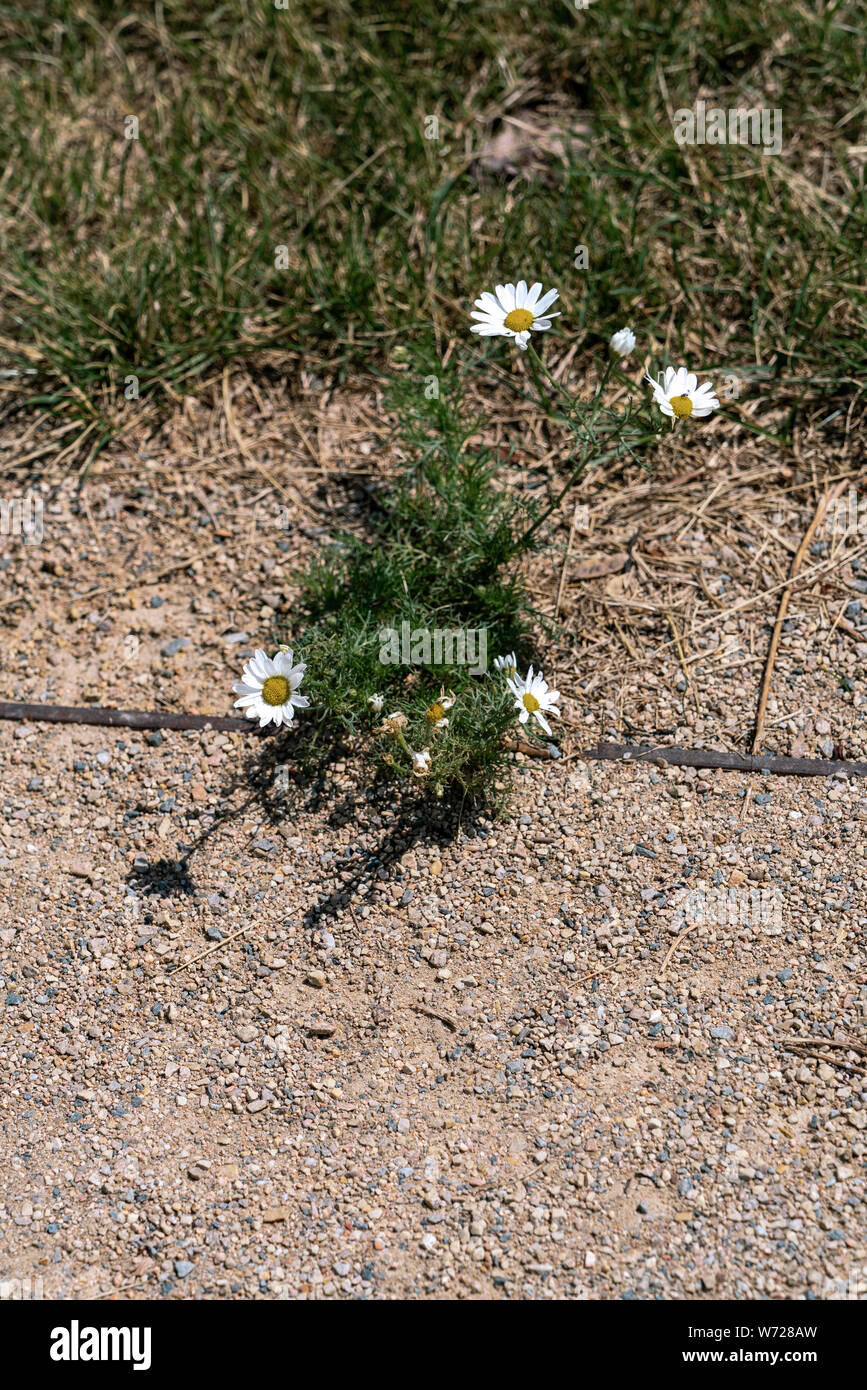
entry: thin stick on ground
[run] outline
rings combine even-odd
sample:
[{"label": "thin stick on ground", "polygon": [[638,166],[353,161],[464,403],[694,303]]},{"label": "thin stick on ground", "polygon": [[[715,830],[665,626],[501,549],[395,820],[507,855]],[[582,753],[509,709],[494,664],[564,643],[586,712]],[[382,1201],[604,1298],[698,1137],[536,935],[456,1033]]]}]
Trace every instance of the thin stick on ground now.
[{"label": "thin stick on ground", "polygon": [[105,726],[139,730],[158,729],[202,729],[211,728],[222,731],[248,733],[259,726],[243,718],[180,712],[118,710],[104,707],[72,707],[31,704],[23,702],[0,702],[0,719]]},{"label": "thin stick on ground", "polygon": [[778,648],[794,582],[797,577],[803,559],[817,529],[824,519],[829,503],[837,499],[846,483],[838,483],[821,498],[811,521],[792,559],[787,582],[780,595],[777,614],[766,661],[761,688],[752,747],[753,755],[758,753]]},{"label": "thin stick on ground", "polygon": [[240,937],[251,929],[252,923],[243,926],[231,936],[219,942],[187,961],[172,967],[169,975],[173,976],[192,966],[211,954],[232,944]]},{"label": "thin stick on ground", "polygon": [[672,943],[665,957],[660,973],[660,978],[664,977],[673,955],[679,945],[685,938],[699,923],[692,922],[680,932]]},{"label": "thin stick on ground", "polygon": [[586,981],[597,977],[616,969],[621,962],[622,958],[618,957],[615,961],[603,965],[587,974],[580,977],[572,983],[576,985],[582,984]]},{"label": "thin stick on ground", "polygon": [[568,565],[570,559],[578,515],[578,503],[574,509],[565,553],[560,575],[554,613],[555,622],[558,618],[564,590]]},{"label": "thin stick on ground", "polygon": [[809,776],[867,776],[867,763],[777,756],[744,755],[711,749],[698,749],[692,750],[669,746],[626,745],[601,741],[596,745],[575,755],[589,761],[596,760],[634,762],[649,762],[657,766],[668,765],[747,772],[764,772],[780,775]]},{"label": "thin stick on ground", "polygon": [[683,675],[689,691],[692,696],[697,714],[700,714],[700,708],[696,692],[689,673],[681,637],[671,612],[666,609],[666,617],[671,628]]},{"label": "thin stick on ground", "polygon": [[785,1038],[786,1045],[801,1046],[820,1046],[830,1048],[840,1048],[857,1052],[861,1055],[867,1056],[867,1046],[859,1041],[851,1038],[840,1039],[810,1036],[805,1038]]},{"label": "thin stick on ground", "polygon": [[457,1031],[457,1022],[452,1016],[440,1011],[435,1010],[427,1006],[419,1004],[411,1005],[412,1011],[424,1016],[443,1023],[452,1031]]},{"label": "thin stick on ground", "polygon": [[823,1052],[818,1048],[801,1046],[796,1042],[787,1042],[783,1043],[783,1049],[790,1052],[797,1057],[810,1058],[841,1069],[850,1074],[867,1075],[867,1068],[836,1056],[832,1053]]}]

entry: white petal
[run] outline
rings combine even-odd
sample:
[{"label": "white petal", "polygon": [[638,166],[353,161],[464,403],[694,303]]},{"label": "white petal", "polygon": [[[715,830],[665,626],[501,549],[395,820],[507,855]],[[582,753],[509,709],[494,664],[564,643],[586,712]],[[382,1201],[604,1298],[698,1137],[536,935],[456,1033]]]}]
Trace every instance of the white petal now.
[{"label": "white petal", "polygon": [[499,302],[507,315],[510,312],[516,307],[515,302],[515,286],[510,283],[506,285],[498,285],[496,288],[496,295]]},{"label": "white petal", "polygon": [[523,350],[525,350],[530,339],[530,333],[526,331],[515,335],[515,339],[517,346]]},{"label": "white petal", "polygon": [[250,664],[250,671],[255,678],[263,683],[274,673],[274,669],[273,664],[265,654],[257,652]]},{"label": "white petal", "polygon": [[552,733],[551,727],[542,715],[541,711],[536,711],[534,716],[546,734],[550,736]]},{"label": "white petal", "polygon": [[542,290],[542,282],[534,282],[529,288],[525,302],[524,307],[530,310],[534,309],[536,305]]},{"label": "white petal", "polygon": [[542,296],[535,305],[534,311],[537,316],[542,316],[545,312],[559,297],[559,291],[552,289]]},{"label": "white petal", "polygon": [[689,374],[684,367],[678,369],[668,389],[668,397],[688,394],[688,380]]},{"label": "white petal", "polygon": [[662,387],[666,394],[669,394],[671,385],[675,378],[676,374],[674,367],[669,366],[665,371],[662,383]]}]

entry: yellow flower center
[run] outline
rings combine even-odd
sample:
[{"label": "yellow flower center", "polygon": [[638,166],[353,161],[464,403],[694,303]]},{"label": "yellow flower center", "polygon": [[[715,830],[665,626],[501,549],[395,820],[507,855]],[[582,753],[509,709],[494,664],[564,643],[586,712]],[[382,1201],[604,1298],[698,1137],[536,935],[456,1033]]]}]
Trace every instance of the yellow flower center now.
[{"label": "yellow flower center", "polygon": [[279,675],[273,675],[265,680],[262,691],[262,698],[267,705],[277,707],[284,705],[290,697],[291,691],[290,683],[286,677]]},{"label": "yellow flower center", "polygon": [[681,418],[687,418],[692,414],[693,406],[691,399],[685,395],[671,397],[670,403],[676,417]]},{"label": "yellow flower center", "polygon": [[526,309],[518,309],[516,308],[508,313],[505,318],[505,326],[517,333],[523,332],[531,328],[534,321],[534,317],[533,313]]},{"label": "yellow flower center", "polygon": [[540,702],[534,695],[529,692],[525,692],[522,697],[524,707],[531,715],[540,709]]},{"label": "yellow flower center", "polygon": [[426,717],[429,723],[435,724],[440,720],[445,717],[445,710],[442,704],[435,702],[429,708],[426,713]]}]

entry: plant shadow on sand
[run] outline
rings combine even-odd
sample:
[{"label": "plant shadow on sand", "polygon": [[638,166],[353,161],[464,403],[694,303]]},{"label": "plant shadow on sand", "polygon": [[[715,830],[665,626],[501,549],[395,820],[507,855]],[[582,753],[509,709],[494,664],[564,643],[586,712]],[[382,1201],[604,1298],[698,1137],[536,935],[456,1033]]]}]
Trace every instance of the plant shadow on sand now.
[{"label": "plant shadow on sand", "polygon": [[193,859],[229,825],[254,809],[261,817],[259,837],[264,840],[267,827],[282,834],[287,825],[297,826],[300,811],[310,815],[327,809],[327,824],[336,830],[353,822],[361,832],[365,819],[381,832],[377,843],[323,871],[318,892],[304,913],[303,924],[309,928],[349,907],[350,899],[365,886],[387,881],[391,870],[410,847],[427,840],[446,845],[461,833],[472,839],[479,833],[480,809],[456,791],[447,791],[441,801],[420,797],[418,786],[404,788],[384,776],[371,787],[358,780],[343,779],[337,787],[329,772],[334,763],[349,756],[342,737],[323,736],[322,730],[303,732],[297,729],[289,760],[286,740],[268,735],[256,736],[256,745],[247,755],[240,770],[228,778],[215,799],[217,808],[202,831],[189,843],[178,841],[178,856],[145,863],[139,855],[125,878],[131,890],[143,899],[198,898],[203,893],[193,874]]}]

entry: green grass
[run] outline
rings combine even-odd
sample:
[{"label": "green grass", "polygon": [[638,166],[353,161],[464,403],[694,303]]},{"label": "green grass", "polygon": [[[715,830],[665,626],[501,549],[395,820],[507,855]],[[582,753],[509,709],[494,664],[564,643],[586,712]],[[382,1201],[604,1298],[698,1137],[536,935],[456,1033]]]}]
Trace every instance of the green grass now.
[{"label": "green grass", "polygon": [[[80,421],[91,449],[130,421],[123,381],[135,374],[144,405],[166,409],[202,375],[268,348],[330,365],[338,375],[386,363],[392,347],[436,328],[473,352],[465,315],[480,289],[523,275],[558,285],[563,300],[558,332],[589,351],[626,320],[649,346],[718,370],[761,368],[771,376],[802,379],[804,396],[850,394],[867,365],[864,154],[863,75],[867,59],[864,11],[858,0],[813,4],[647,0],[632,6],[600,0],[581,13],[570,4],[504,0],[416,0],[393,11],[365,1],[213,4],[187,0],[125,8],[84,0],[57,0],[41,13],[0,5],[0,151],[2,158],[0,365],[39,368],[19,388],[53,413]],[[587,115],[594,132],[587,149],[549,180],[479,180],[470,165],[499,113],[552,100]],[[670,112],[702,97],[711,105],[781,107],[785,150],[778,159],[744,146],[679,148],[672,138]],[[140,140],[124,139],[124,116],[139,116]],[[573,267],[575,244],[589,247],[589,270]],[[441,120],[439,141],[425,139],[425,116]],[[277,246],[287,247],[288,269],[274,265]]]}]

